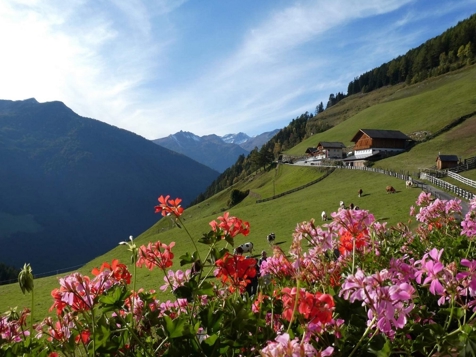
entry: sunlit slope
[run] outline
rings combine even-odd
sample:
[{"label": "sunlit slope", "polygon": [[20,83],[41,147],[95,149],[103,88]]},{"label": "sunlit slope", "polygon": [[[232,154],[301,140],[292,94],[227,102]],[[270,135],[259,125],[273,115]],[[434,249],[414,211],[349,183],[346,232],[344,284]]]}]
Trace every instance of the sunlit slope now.
[{"label": "sunlit slope", "polygon": [[303,155],[307,147],[316,146],[319,141],[339,141],[348,146],[354,145],[351,140],[360,128],[371,129],[399,130],[408,135],[418,131],[427,131],[434,133],[462,116],[476,112],[476,65],[467,69],[433,78],[427,81],[403,88],[393,93],[378,103],[363,110],[336,126],[322,133],[317,134],[309,138],[287,151],[290,155]]},{"label": "sunlit slope", "polygon": [[[179,268],[179,257],[186,252],[192,252],[194,248],[187,233],[188,230],[195,242],[210,229],[208,223],[226,211],[251,223],[250,236],[237,238],[237,245],[250,240],[255,244],[254,255],[269,247],[265,237],[271,232],[276,233],[277,240],[286,252],[292,239],[292,233],[298,222],[315,218],[319,225],[322,209],[329,213],[336,210],[340,200],[357,205],[372,212],[377,219],[394,224],[401,221],[407,221],[409,209],[421,191],[417,189],[405,189],[404,182],[381,174],[346,170],[337,170],[319,183],[275,200],[257,204],[256,200],[279,194],[310,182],[321,176],[323,172],[311,167],[295,167],[291,165],[282,165],[277,168],[251,176],[207,200],[185,210],[183,217],[184,228],[179,229],[167,218],[157,215],[157,223],[134,240],[138,246],[159,240],[165,243],[176,242],[174,249],[175,261],[174,270]],[[347,106],[333,120],[344,121],[331,130],[313,136],[288,152],[301,156],[308,146],[314,146],[320,141],[341,141],[348,145],[354,134],[361,128],[373,128],[396,129],[409,133],[420,130],[437,131],[461,116],[476,111],[476,67],[439,77],[414,86],[383,88],[384,96],[374,92],[361,96],[362,101],[358,101],[356,96],[347,98],[336,106]],[[375,165],[396,170],[412,171],[434,165],[437,153],[455,154],[464,158],[476,155],[476,119],[473,117],[449,131],[427,142],[418,144],[410,152],[380,161]],[[65,274],[35,280],[35,310],[36,320],[44,317],[52,303],[51,290],[59,285],[57,279]],[[17,284],[0,286],[0,313],[12,306],[29,307],[31,299],[30,295],[23,295]],[[116,258],[130,266],[130,253],[124,245],[119,246],[90,262],[78,271],[89,275],[92,268]],[[164,283],[162,272],[137,269],[137,287],[157,290]],[[235,207],[227,209],[231,189],[250,190],[249,196]],[[391,184],[399,191],[392,195],[386,195],[385,186]],[[117,243],[127,240],[129,231],[117,238]],[[357,198],[357,192],[362,187],[364,197]],[[207,247],[199,245],[201,254],[205,253]],[[353,111],[357,113],[344,120],[346,112],[348,116]],[[172,297],[164,294],[160,297],[164,299]],[[474,177],[475,173],[468,173],[470,179]],[[150,206],[150,215],[155,214]]]},{"label": "sunlit slope", "polygon": [[424,168],[431,168],[435,166],[438,153],[449,155],[456,155],[462,159],[476,156],[476,116],[473,116],[457,126],[431,140],[418,144],[409,151],[386,159],[380,160],[375,163],[375,167],[380,167],[395,170],[400,170],[403,168],[409,171],[417,171]]},{"label": "sunlit slope", "polygon": [[[287,252],[291,241],[293,231],[297,223],[315,218],[317,224],[321,224],[320,215],[323,209],[330,213],[336,210],[341,199],[348,205],[352,202],[364,209],[369,209],[377,219],[394,224],[408,219],[409,208],[415,201],[420,191],[416,189],[405,189],[403,181],[380,174],[346,170],[337,170],[328,177],[316,184],[278,199],[258,204],[251,197],[229,210],[230,214],[250,222],[251,231],[248,237],[237,237],[236,243],[240,244],[249,241],[253,242],[255,247],[253,254],[257,254],[263,249],[269,249],[266,237],[270,232],[274,232],[281,247]],[[185,229],[171,228],[172,224],[167,217],[136,238],[136,244],[140,245],[159,240],[167,244],[174,241],[175,264],[173,269],[180,269],[178,256],[195,250]],[[183,216],[185,225],[195,242],[210,229],[208,223],[223,212],[218,212],[224,205],[227,194],[221,193],[198,205],[186,210]],[[35,310],[38,316],[44,316],[52,302],[49,291],[58,286],[56,276],[36,280],[35,287]],[[22,294],[17,284],[0,286],[0,311],[5,311],[11,306],[30,306],[30,296]],[[90,275],[91,268],[113,259],[118,259],[122,262],[130,264],[130,255],[126,246],[122,245],[90,262],[80,272]],[[137,287],[158,290],[163,283],[163,274],[158,271],[151,271],[143,268],[137,270]],[[387,184],[393,185],[399,192],[390,196],[384,191]],[[290,166],[286,167],[286,176],[288,170],[304,175],[303,168]],[[268,182],[261,187],[251,188],[252,192],[271,185],[272,179],[268,178]],[[256,178],[243,186],[243,188],[251,187],[261,179]],[[203,256],[206,251],[206,246],[197,243]],[[357,192],[362,187],[364,194],[362,198],[357,197]],[[123,237],[118,237],[118,242],[127,238],[126,231]],[[271,176],[275,173],[269,172],[262,176]],[[171,297],[164,294],[163,298]]]}]

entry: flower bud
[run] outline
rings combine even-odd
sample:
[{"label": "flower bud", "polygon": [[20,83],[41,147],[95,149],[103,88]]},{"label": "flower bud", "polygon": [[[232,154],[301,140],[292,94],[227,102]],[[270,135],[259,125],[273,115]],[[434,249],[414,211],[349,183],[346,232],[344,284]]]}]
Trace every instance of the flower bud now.
[{"label": "flower bud", "polygon": [[33,290],[34,286],[34,278],[32,273],[32,269],[30,265],[30,264],[25,263],[24,266],[20,272],[18,276],[18,281],[23,294],[25,294],[25,292],[30,292]]}]

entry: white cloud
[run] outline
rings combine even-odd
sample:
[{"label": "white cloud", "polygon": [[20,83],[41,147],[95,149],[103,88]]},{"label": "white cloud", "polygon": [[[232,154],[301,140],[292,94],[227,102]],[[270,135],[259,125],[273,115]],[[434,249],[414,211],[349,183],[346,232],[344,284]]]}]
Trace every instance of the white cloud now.
[{"label": "white cloud", "polygon": [[[40,101],[61,100],[80,115],[95,118],[132,131],[151,139],[162,137],[180,130],[187,130],[199,135],[243,131],[253,135],[267,125],[269,130],[286,125],[292,118],[312,109],[332,92],[345,91],[349,81],[361,72],[390,59],[391,53],[404,54],[424,31],[415,26],[454,10],[469,8],[476,0],[439,2],[436,6],[423,13],[408,10],[395,19],[382,24],[378,30],[357,34],[345,32],[353,30],[353,21],[378,18],[418,4],[416,0],[369,0],[305,1],[268,3],[268,12],[238,36],[239,42],[230,43],[226,48],[214,49],[215,58],[204,65],[189,58],[187,78],[176,79],[177,49],[186,49],[188,39],[181,34],[182,26],[197,26],[193,21],[202,21],[199,15],[194,19],[190,6],[186,25],[177,13],[192,3],[181,0],[159,0],[152,2],[138,0],[103,2],[92,0],[70,0],[63,2],[52,0],[22,1],[5,0],[0,3],[0,99],[23,99],[34,97]],[[253,7],[253,3],[244,1],[241,6]]]}]

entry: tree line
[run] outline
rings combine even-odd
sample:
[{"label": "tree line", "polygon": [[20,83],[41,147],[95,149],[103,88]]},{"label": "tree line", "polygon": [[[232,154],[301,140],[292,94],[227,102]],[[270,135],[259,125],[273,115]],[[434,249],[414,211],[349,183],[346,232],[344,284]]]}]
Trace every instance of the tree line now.
[{"label": "tree line", "polygon": [[454,27],[447,30],[442,34],[427,41],[418,47],[410,50],[404,55],[396,58],[355,78],[348,84],[347,95],[359,93],[365,93],[389,85],[393,85],[404,82],[408,84],[415,84],[431,77],[434,77],[446,73],[474,63],[475,59],[475,53],[474,44],[476,40],[476,13],[465,20],[460,22]]},{"label": "tree line", "polygon": [[280,153],[296,145],[309,136],[329,129],[330,125],[323,121],[318,121],[312,128],[312,132],[305,133],[308,120],[328,109],[351,94],[364,93],[389,85],[393,85],[404,82],[411,84],[458,69],[475,62],[475,53],[474,44],[476,40],[476,13],[467,19],[459,22],[456,26],[449,29],[441,35],[427,41],[418,47],[409,51],[404,55],[396,58],[355,78],[348,85],[347,94],[339,92],[335,94],[331,93],[325,109],[322,102],[317,105],[314,114],[307,112],[292,120],[289,125],[282,129],[269,141],[259,149],[255,148],[248,156],[241,155],[233,166],[224,171],[213,183],[190,204],[196,204],[229,187],[257,170],[264,169],[279,157]]}]

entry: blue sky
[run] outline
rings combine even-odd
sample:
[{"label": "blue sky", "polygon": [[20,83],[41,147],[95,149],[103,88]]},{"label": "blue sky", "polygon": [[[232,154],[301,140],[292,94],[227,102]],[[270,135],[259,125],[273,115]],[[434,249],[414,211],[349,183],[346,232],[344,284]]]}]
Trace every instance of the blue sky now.
[{"label": "blue sky", "polygon": [[349,82],[359,75],[400,55],[445,31],[476,12],[476,0],[322,0],[306,1],[276,0],[147,0],[67,0],[1,0],[0,8],[0,99],[21,100],[34,97],[40,102],[60,100],[80,115],[100,120],[151,139],[161,138],[182,130],[200,135],[244,132],[251,136],[286,126],[292,119],[307,111],[312,113],[321,101],[326,104],[330,93],[346,92]]}]

